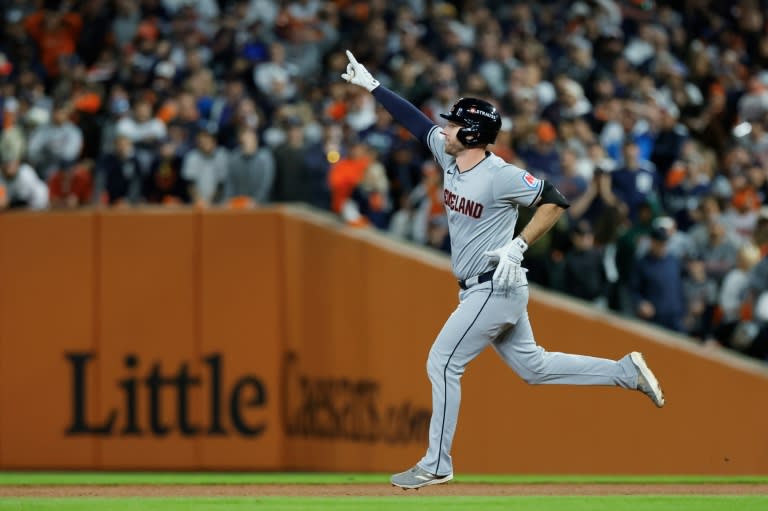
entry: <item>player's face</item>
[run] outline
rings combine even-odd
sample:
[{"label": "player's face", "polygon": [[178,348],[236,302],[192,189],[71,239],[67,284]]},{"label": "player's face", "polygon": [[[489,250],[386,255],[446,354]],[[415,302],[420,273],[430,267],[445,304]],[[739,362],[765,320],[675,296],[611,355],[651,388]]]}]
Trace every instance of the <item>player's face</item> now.
[{"label": "player's face", "polygon": [[455,156],[459,154],[465,148],[457,138],[457,133],[462,126],[453,122],[449,121],[442,131],[442,132],[445,137],[445,152],[450,155]]}]

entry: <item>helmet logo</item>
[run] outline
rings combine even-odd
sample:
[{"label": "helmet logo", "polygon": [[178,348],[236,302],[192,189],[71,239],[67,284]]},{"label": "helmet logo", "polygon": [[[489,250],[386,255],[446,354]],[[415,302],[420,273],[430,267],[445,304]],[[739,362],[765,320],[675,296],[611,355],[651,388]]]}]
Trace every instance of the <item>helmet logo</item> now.
[{"label": "helmet logo", "polygon": [[483,110],[479,110],[473,106],[473,107],[468,108],[467,112],[473,114],[478,114],[491,119],[495,119],[496,118],[495,114],[491,112],[487,112]]}]

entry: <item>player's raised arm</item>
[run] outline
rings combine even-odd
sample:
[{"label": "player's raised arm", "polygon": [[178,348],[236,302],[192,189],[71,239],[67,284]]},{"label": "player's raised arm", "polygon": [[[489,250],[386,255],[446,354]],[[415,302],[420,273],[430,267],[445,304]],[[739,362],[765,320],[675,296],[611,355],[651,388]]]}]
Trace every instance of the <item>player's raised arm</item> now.
[{"label": "player's raised arm", "polygon": [[341,76],[347,82],[361,87],[372,93],[377,100],[390,114],[426,146],[428,133],[435,124],[417,108],[409,102],[380,84],[363,65],[359,63],[351,52],[347,49],[346,54],[349,60],[346,70]]}]

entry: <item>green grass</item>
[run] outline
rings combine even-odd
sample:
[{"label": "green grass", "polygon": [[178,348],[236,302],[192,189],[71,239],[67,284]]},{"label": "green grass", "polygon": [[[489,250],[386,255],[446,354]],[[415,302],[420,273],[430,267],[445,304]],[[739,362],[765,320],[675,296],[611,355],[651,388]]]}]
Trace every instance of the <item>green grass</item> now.
[{"label": "green grass", "polygon": [[[0,485],[69,485],[170,484],[193,485],[250,484],[388,484],[390,474],[314,473],[247,473],[225,472],[154,473],[148,472],[37,472],[0,471]],[[768,484],[768,476],[749,475],[737,476],[674,475],[667,476],[651,475],[638,476],[596,475],[502,475],[490,474],[484,475],[458,474],[455,481],[462,483],[508,484],[710,484]]]},{"label": "green grass", "polygon": [[[22,497],[0,498],[0,511],[300,511],[503,511],[720,511],[724,510],[755,511],[768,509],[768,495],[706,495],[514,496],[444,496],[415,492],[395,492],[391,496],[377,497],[109,497]],[[387,487],[389,474],[305,473],[237,473],[231,472],[187,473],[111,472],[0,472],[0,485],[116,485],[129,484],[180,485],[245,484],[379,484]],[[768,484],[768,476],[710,476],[688,475],[662,476],[570,475],[460,475],[456,477],[458,483],[535,484],[737,484]]]},{"label": "green grass", "polygon": [[642,511],[672,510],[677,511],[720,511],[727,510],[750,511],[765,510],[768,505],[768,497],[740,496],[621,496],[587,497],[421,497],[415,495],[411,497],[395,497],[377,498],[371,497],[325,498],[133,498],[116,499],[96,498],[64,498],[46,499],[26,498],[0,499],[0,511],[167,511],[242,511],[251,510],[274,511],[408,511],[412,510],[425,511],[475,510],[490,511]]}]

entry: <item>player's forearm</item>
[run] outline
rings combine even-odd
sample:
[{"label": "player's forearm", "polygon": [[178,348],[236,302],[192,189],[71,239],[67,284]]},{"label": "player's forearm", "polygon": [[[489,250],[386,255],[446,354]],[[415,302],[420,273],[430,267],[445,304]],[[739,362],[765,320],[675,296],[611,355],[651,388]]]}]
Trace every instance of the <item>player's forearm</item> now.
[{"label": "player's forearm", "polygon": [[434,124],[431,120],[412,104],[392,91],[382,85],[378,85],[372,92],[377,101],[391,114],[393,118],[399,122],[418,139],[425,143],[427,135]]},{"label": "player's forearm", "polygon": [[539,206],[531,219],[519,234],[529,246],[531,245],[547,232],[559,219],[565,209],[555,204],[547,203]]}]

